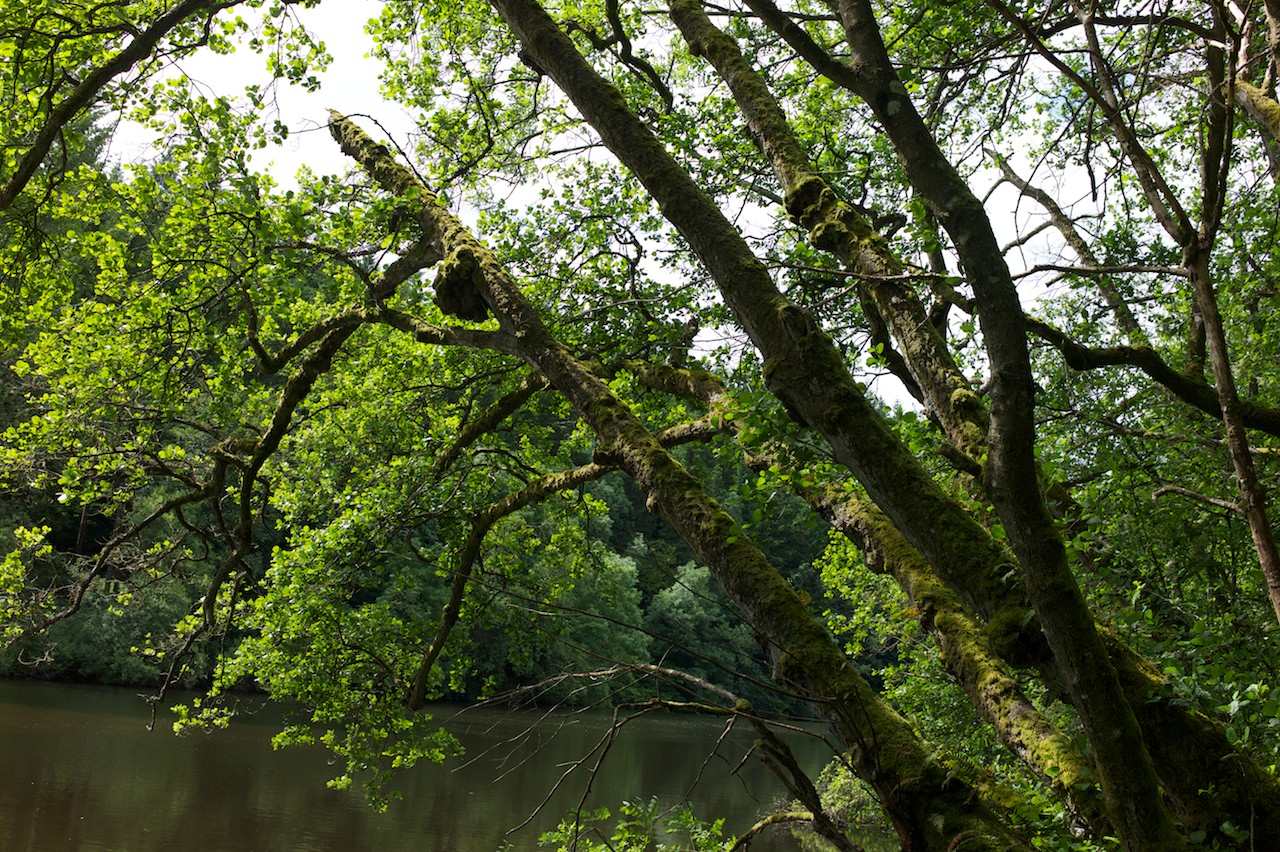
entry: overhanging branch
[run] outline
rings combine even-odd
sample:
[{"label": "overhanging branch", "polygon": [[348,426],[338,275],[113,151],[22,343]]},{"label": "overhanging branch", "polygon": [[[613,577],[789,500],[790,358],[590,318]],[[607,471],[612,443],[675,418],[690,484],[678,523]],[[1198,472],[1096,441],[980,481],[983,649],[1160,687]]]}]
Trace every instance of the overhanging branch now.
[{"label": "overhanging branch", "polygon": [[[1196,377],[1175,370],[1166,363],[1154,349],[1148,346],[1128,346],[1092,348],[1080,344],[1058,329],[1043,321],[1028,317],[1027,326],[1030,331],[1059,350],[1068,366],[1079,371],[1117,367],[1126,367],[1140,370],[1185,403],[1216,419],[1221,419],[1221,409],[1217,393],[1214,388]],[[1259,405],[1248,400],[1241,400],[1239,404],[1245,426],[1280,437],[1280,409]]]}]

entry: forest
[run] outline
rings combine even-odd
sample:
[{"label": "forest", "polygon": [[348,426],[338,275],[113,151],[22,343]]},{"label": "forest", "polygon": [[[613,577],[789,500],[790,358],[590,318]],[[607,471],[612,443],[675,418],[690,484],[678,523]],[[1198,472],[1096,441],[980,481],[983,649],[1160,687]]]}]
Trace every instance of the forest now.
[{"label": "forest", "polygon": [[[306,709],[276,740],[331,749],[341,784],[361,784],[375,807],[392,797],[398,771],[454,752],[425,707],[436,700],[502,700],[530,706],[664,708],[722,715],[758,731],[756,750],[795,798],[775,819],[811,849],[860,850],[869,830],[908,850],[1280,848],[1280,558],[1273,521],[1280,449],[1280,343],[1269,330],[1280,299],[1280,2],[1229,0],[902,0],[390,0],[348,7],[345,26],[372,38],[368,61],[346,71],[309,24],[336,0],[0,0],[0,635],[0,674],[200,690],[179,728],[231,725],[247,690]],[[777,733],[800,722],[821,729],[836,755],[817,778],[803,773]],[[655,848],[624,821],[610,841],[567,822],[552,843],[578,850]],[[372,73],[383,99],[345,103],[335,78]],[[334,98],[302,126],[281,111],[291,91]],[[688,831],[692,851],[748,848],[705,827]],[[334,156],[292,162],[303,134]]]}]

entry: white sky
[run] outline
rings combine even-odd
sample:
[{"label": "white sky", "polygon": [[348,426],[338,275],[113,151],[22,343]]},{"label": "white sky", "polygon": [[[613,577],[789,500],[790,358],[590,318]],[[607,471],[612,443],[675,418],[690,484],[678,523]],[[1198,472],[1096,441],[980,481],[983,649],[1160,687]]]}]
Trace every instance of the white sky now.
[{"label": "white sky", "polygon": [[[318,74],[321,87],[314,93],[280,82],[274,103],[291,134],[283,146],[272,146],[255,154],[255,164],[269,171],[282,186],[289,186],[298,168],[305,164],[318,174],[341,172],[350,166],[327,132],[327,110],[331,108],[360,119],[361,126],[376,136],[382,126],[393,140],[405,145],[414,131],[414,120],[401,106],[385,101],[380,92],[380,62],[370,57],[374,42],[363,25],[381,11],[379,0],[345,0],[294,10],[314,36],[325,44],[333,59],[328,69]],[[244,46],[229,57],[204,52],[182,62],[179,68],[201,89],[211,94],[238,95],[250,84],[264,85],[269,79],[265,58]],[[1043,210],[1007,185],[997,190],[986,203],[999,239],[1006,244],[1044,220]],[[1008,257],[1012,266],[1061,261],[1062,240],[1054,231],[1047,231]],[[135,125],[123,124],[113,143],[115,154],[125,160],[146,157],[142,152],[154,142],[154,135]],[[1043,179],[1015,151],[1004,152],[1023,175],[1036,184]],[[1024,304],[1030,304],[1045,294],[1043,286],[1024,286]],[[994,168],[975,182],[974,191],[982,195],[996,177]],[[1068,196],[1084,197],[1076,184],[1059,197],[1069,209]]]},{"label": "white sky", "polygon": [[[380,92],[380,63],[370,56],[374,44],[364,25],[381,12],[379,0],[347,0],[320,4],[310,9],[294,8],[299,19],[333,56],[328,69],[317,74],[321,85],[314,93],[281,82],[276,87],[273,105],[291,132],[286,143],[254,153],[255,164],[271,173],[280,186],[289,187],[302,164],[318,174],[343,172],[351,165],[330,137],[327,127],[328,108],[359,118],[362,126],[376,137],[380,124],[394,141],[405,145],[414,131],[414,120],[401,106],[385,101]],[[180,63],[180,70],[206,93],[237,96],[250,84],[262,85],[269,81],[265,57],[244,46],[228,57],[204,52]],[[998,188],[986,202],[1001,243],[1007,243],[1045,219],[1038,205],[1022,197],[1009,185]],[[1009,255],[1015,273],[1037,263],[1071,261],[1075,258],[1063,257],[1061,237],[1050,229]],[[122,124],[113,143],[115,154],[125,160],[146,157],[145,150],[154,143],[154,135],[135,125]],[[891,376],[874,382],[874,390],[884,399],[911,407],[912,402]],[[1035,302],[1049,294],[1044,285],[1026,282],[1020,287],[1023,303],[1034,310]],[[1025,177],[1038,184],[1044,179],[1014,151],[1004,152]],[[982,195],[997,177],[994,167],[974,181],[974,191]],[[1081,196],[1080,186],[1056,187]],[[709,340],[700,340],[701,345],[715,345]]]},{"label": "white sky", "polygon": [[[374,44],[363,24],[379,14],[381,4],[375,0],[345,0],[341,3],[322,3],[311,9],[294,9],[313,37],[323,42],[334,59],[326,70],[317,74],[321,87],[313,93],[282,82],[276,86],[274,102],[281,120],[291,129],[284,146],[267,148],[255,155],[255,164],[269,171],[280,184],[287,187],[302,164],[319,174],[345,171],[349,164],[327,132],[328,108],[362,118],[361,125],[376,137],[379,123],[398,141],[404,144],[413,129],[413,121],[403,108],[385,100],[380,93],[380,63],[369,56]],[[177,64],[179,69],[204,93],[236,97],[250,84],[264,85],[270,80],[265,57],[244,46],[229,56],[202,52]],[[127,161],[144,154],[155,142],[155,135],[132,123],[123,123],[112,144],[116,155]],[[248,21],[254,9],[242,12]]]}]

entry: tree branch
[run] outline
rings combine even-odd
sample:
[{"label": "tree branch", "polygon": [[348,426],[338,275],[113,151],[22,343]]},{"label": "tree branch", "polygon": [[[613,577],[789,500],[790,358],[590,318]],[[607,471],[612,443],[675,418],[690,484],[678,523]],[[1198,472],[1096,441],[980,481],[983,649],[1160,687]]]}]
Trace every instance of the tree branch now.
[{"label": "tree branch", "polygon": [[[1046,191],[1032,185],[1016,173],[1006,159],[990,148],[984,148],[986,154],[995,161],[1005,178],[1025,196],[1039,203],[1049,215],[1050,221],[1059,231],[1068,244],[1087,268],[1098,270],[1100,265],[1090,246],[1076,227],[1075,223]],[[1103,279],[1098,281],[1098,289],[1113,312],[1121,329],[1135,342],[1140,338],[1145,338],[1127,303],[1116,289]]]},{"label": "tree branch", "polygon": [[1156,489],[1152,494],[1153,499],[1170,494],[1176,494],[1196,500],[1207,504],[1226,509],[1239,514],[1243,514],[1243,510],[1239,502],[1212,497],[1181,486],[1173,485],[1164,485]]},{"label": "tree branch", "polygon": [[[1150,346],[1129,346],[1098,348],[1088,348],[1074,341],[1061,331],[1040,320],[1028,317],[1027,322],[1030,331],[1059,350],[1068,366],[1079,371],[1117,366],[1139,369],[1178,398],[1207,415],[1219,420],[1222,415],[1219,399],[1215,389],[1197,377],[1173,369]],[[1246,426],[1280,437],[1280,409],[1263,406],[1247,400],[1239,400],[1240,413]]]},{"label": "tree branch", "polygon": [[129,70],[151,56],[154,49],[165,36],[188,19],[199,13],[207,12],[211,15],[239,4],[243,0],[184,0],[156,20],[148,29],[137,34],[125,48],[85,77],[74,90],[53,109],[19,161],[12,175],[0,190],[0,211],[8,209],[36,172],[55,140],[66,125],[92,102],[113,78]]}]

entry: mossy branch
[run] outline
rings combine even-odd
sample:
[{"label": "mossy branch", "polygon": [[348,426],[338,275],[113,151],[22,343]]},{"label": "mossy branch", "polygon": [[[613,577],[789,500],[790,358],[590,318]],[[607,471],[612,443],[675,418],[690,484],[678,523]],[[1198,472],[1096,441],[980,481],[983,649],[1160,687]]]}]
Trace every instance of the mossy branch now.
[{"label": "mossy branch", "polygon": [[[813,819],[813,813],[806,811],[789,811],[771,814],[755,823],[748,831],[739,836],[729,848],[728,852],[745,852],[757,836],[770,827],[790,823],[810,823]],[[862,848],[854,846],[855,851]]]},{"label": "mossy branch", "polygon": [[[442,610],[441,620],[431,641],[426,647],[412,684],[407,702],[410,709],[419,710],[425,705],[430,673],[460,617],[467,589],[487,534],[498,521],[521,509],[537,503],[557,493],[577,487],[619,469],[619,463],[604,464],[594,461],[573,469],[545,475],[487,507],[474,517],[468,536],[458,552],[451,582],[449,598]],[[494,426],[530,396],[546,386],[545,380],[536,375],[527,377],[521,386],[498,402],[465,429],[446,454],[454,456],[485,431],[482,425]],[[719,431],[702,420],[670,427],[656,437],[661,445],[670,446],[711,436]],[[450,461],[438,461],[433,470],[437,476]]]}]

